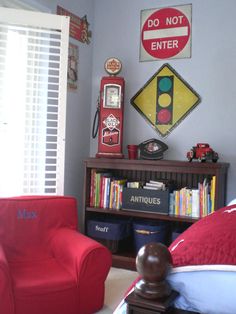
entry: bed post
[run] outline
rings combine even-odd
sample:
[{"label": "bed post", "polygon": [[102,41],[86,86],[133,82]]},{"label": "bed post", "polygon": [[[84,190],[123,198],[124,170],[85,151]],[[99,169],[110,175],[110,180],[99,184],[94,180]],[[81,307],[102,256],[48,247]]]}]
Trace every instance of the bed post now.
[{"label": "bed post", "polygon": [[172,257],[167,247],[160,243],[156,243],[152,242],[142,247],[139,251],[136,258],[136,268],[141,277],[141,278],[136,284],[133,292],[128,295],[125,300],[128,305],[128,314],[163,313],[175,313],[170,311],[170,308],[178,294],[178,292],[172,290],[166,280],[166,277],[172,266]]}]

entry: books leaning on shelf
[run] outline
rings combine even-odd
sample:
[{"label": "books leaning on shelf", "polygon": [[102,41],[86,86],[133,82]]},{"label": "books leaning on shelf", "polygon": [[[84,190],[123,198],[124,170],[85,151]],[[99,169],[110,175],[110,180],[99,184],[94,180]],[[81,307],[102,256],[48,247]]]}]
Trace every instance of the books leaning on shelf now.
[{"label": "books leaning on shelf", "polygon": [[169,214],[172,215],[188,216],[194,218],[200,218],[208,215],[215,211],[215,206],[215,176],[213,176],[209,183],[206,178],[202,183],[198,183],[198,189],[191,189],[184,187],[182,189],[173,191],[173,193],[170,193],[169,206]]},{"label": "books leaning on shelf", "polygon": [[89,200],[90,207],[95,207],[115,209],[120,209],[122,202],[122,195],[123,187],[127,180],[125,179],[121,179],[115,178],[111,172],[107,172],[102,170],[91,169],[91,174],[90,197],[90,202]]},{"label": "books leaning on shelf", "polygon": [[109,208],[118,210],[121,209],[122,205],[122,196],[123,188],[126,183],[127,180],[125,179],[113,179],[110,184],[110,193]]},{"label": "books leaning on shelf", "polygon": [[111,177],[112,175],[110,172],[106,172],[101,170],[91,169],[91,174],[90,195],[90,202],[89,202],[91,207],[106,207],[106,203],[107,204],[109,205],[109,201],[107,201],[107,197],[105,197],[105,195],[109,195],[109,190]]}]

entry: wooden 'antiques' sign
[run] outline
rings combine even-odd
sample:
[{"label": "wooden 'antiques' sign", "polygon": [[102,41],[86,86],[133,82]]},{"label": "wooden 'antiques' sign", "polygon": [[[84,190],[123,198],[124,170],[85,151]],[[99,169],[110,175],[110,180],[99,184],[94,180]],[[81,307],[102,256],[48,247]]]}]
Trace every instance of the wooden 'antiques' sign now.
[{"label": "wooden 'antiques' sign", "polygon": [[87,20],[87,16],[85,14],[85,16],[81,18],[72,13],[65,9],[59,6],[57,6],[57,13],[58,15],[69,16],[70,18],[70,37],[71,37],[83,43],[87,43],[88,44],[90,43],[90,39],[92,35],[92,32],[88,30],[89,26],[89,24]]}]

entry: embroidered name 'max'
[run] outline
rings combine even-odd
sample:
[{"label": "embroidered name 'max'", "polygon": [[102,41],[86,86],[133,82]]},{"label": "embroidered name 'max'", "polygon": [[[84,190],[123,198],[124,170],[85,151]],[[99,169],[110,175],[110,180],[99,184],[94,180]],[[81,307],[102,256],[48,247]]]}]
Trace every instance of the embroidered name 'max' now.
[{"label": "embroidered name 'max'", "polygon": [[22,209],[18,209],[17,214],[17,218],[20,219],[36,219],[37,217],[37,212],[33,211],[27,211],[26,209],[20,210]]}]

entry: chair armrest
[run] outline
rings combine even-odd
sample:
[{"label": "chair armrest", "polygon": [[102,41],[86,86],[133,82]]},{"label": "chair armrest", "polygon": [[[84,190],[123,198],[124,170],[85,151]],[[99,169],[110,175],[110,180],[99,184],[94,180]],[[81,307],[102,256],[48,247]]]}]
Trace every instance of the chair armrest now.
[{"label": "chair armrest", "polygon": [[105,280],[111,266],[111,255],[110,251],[99,243],[84,235],[74,230],[66,228],[62,228],[54,231],[50,241],[51,243],[51,251],[53,255],[58,261],[61,264],[74,276],[75,276],[78,283],[84,278],[88,277],[90,281],[92,277],[96,280]]},{"label": "chair armrest", "polygon": [[0,303],[1,313],[8,314],[14,314],[14,301],[12,288],[10,272],[9,266],[2,246],[0,244]]},{"label": "chair armrest", "polygon": [[51,238],[51,247],[52,253],[59,263],[71,273],[77,283],[77,294],[76,296],[79,301],[79,306],[78,313],[94,313],[101,309],[104,303],[105,287],[105,281],[111,266],[111,255],[110,251],[99,243],[74,230],[63,228],[55,231]]}]

